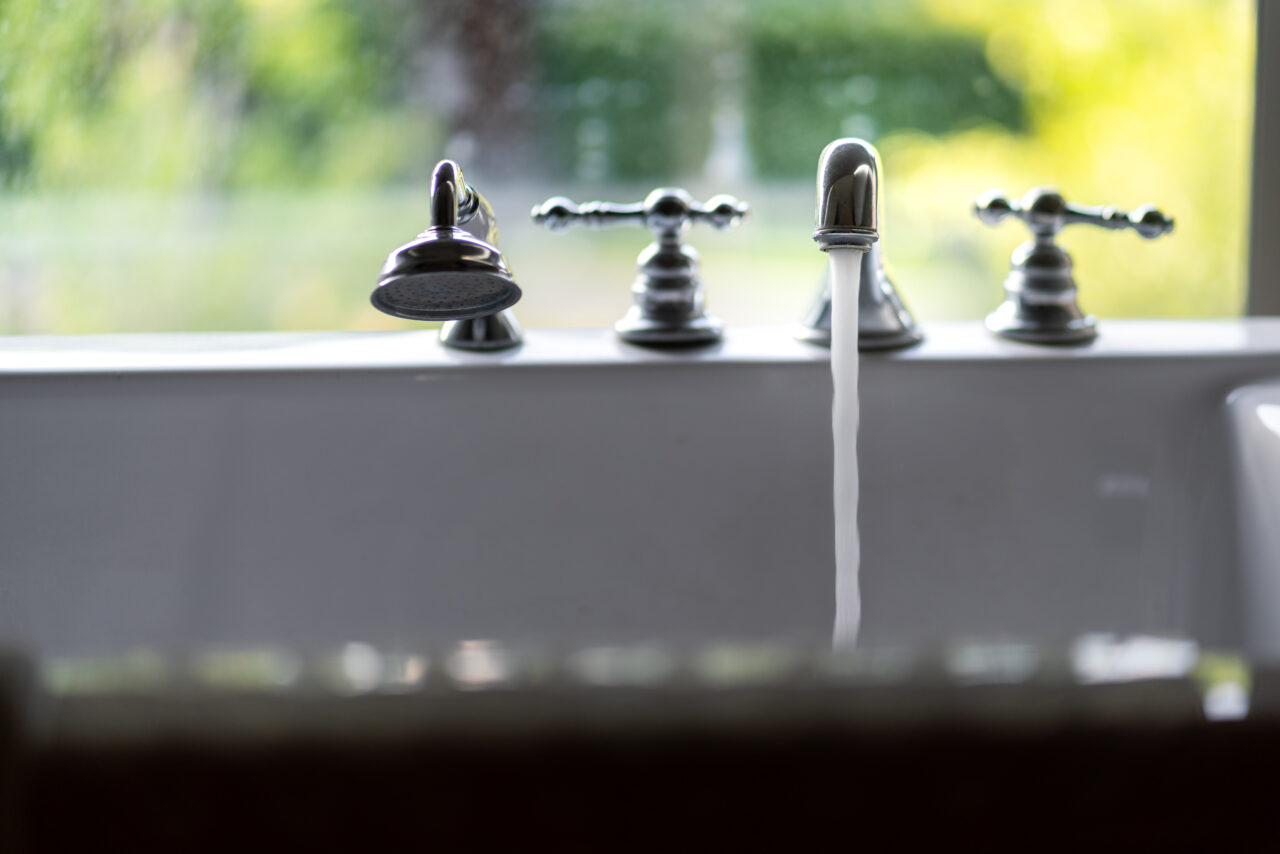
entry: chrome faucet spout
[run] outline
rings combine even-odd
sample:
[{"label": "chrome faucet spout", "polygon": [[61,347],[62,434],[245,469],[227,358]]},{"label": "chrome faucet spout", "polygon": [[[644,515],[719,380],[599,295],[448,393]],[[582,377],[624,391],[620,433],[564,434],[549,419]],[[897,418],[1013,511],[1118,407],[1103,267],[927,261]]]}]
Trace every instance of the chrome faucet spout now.
[{"label": "chrome faucet spout", "polygon": [[[847,138],[834,141],[825,148],[820,156],[817,177],[817,220],[814,238],[822,251],[853,249],[862,251],[859,303],[859,350],[895,349],[919,343],[924,336],[903,303],[884,265],[879,223],[878,198],[881,170],[879,154],[873,146],[862,140]],[[831,346],[831,309],[829,283],[824,276],[819,296],[805,317],[796,335],[800,340],[823,346]]]},{"label": "chrome faucet spout", "polygon": [[869,144],[857,139],[840,139],[829,144],[820,155],[817,178],[817,226],[813,237],[823,252],[841,246],[867,251],[878,238],[878,181],[877,154]]}]

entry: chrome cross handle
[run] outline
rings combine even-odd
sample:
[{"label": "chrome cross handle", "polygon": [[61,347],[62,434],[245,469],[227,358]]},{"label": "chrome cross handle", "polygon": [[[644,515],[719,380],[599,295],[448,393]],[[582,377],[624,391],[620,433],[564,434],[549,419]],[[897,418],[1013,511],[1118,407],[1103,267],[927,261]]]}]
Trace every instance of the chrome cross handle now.
[{"label": "chrome cross handle", "polygon": [[1152,239],[1171,232],[1175,222],[1152,205],[1142,206],[1129,213],[1112,206],[1088,206],[1069,203],[1054,188],[1038,187],[1031,190],[1019,201],[1012,202],[999,190],[988,191],[975,200],[974,209],[979,219],[987,225],[996,225],[1010,215],[1024,221],[1035,236],[1055,236],[1068,224],[1088,224],[1115,230],[1131,228],[1145,238]]},{"label": "chrome cross handle", "polygon": [[614,326],[619,336],[632,343],[653,346],[673,346],[715,342],[722,336],[722,322],[704,311],[704,292],[698,273],[698,253],[680,238],[692,223],[705,222],[722,231],[739,224],[748,212],[748,205],[729,195],[716,195],[704,203],[695,202],[686,191],[678,188],[657,188],[643,202],[626,204],[595,201],[579,205],[564,197],[553,197],[532,210],[533,220],[556,232],[576,223],[588,226],[633,225],[647,227],[655,236],[655,241],[640,252],[637,262],[638,275],[632,287],[634,304]]},{"label": "chrome cross handle", "polygon": [[1073,263],[1070,255],[1057,244],[1055,238],[1067,225],[1086,224],[1115,230],[1130,229],[1150,240],[1173,231],[1174,220],[1149,204],[1127,213],[1113,206],[1087,206],[1068,203],[1061,194],[1051,187],[1037,187],[1025,194],[1021,200],[1011,201],[999,190],[988,191],[975,200],[973,211],[984,224],[995,226],[1009,216],[1023,221],[1034,237],[1016,248],[1010,257],[1011,270],[1004,283],[1005,301],[987,317],[986,325],[992,332],[1006,338],[1035,344],[1082,344],[1093,340],[1097,334],[1096,317],[1084,315],[1078,304],[1076,283],[1072,274]]},{"label": "chrome cross handle", "polygon": [[551,198],[535,208],[533,214],[534,221],[554,231],[562,230],[575,223],[595,227],[614,225],[637,225],[647,227],[658,236],[676,236],[694,222],[705,222],[722,231],[739,224],[748,211],[748,205],[732,196],[724,194],[714,196],[703,204],[695,201],[681,188],[659,188],[654,190],[641,202],[625,204],[595,201],[579,205],[564,197]]}]

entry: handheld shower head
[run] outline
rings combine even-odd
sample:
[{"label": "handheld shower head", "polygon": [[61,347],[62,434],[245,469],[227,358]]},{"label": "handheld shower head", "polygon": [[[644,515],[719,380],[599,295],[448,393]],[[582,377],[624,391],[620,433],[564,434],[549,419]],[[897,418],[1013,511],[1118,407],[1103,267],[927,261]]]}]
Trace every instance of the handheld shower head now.
[{"label": "handheld shower head", "polygon": [[[491,243],[459,227],[460,215],[470,217],[488,210],[477,192],[466,184],[458,164],[445,159],[436,166],[431,183],[431,225],[413,241],[396,249],[388,257],[370,299],[375,308],[393,316],[415,320],[470,320],[496,314],[514,305],[523,294],[514,281],[500,251]],[[483,217],[487,237],[496,234],[490,213]]]},{"label": "handheld shower head", "polygon": [[371,297],[372,305],[387,314],[412,320],[467,320],[497,313],[516,304],[522,292],[512,279],[499,251],[457,228],[443,234],[433,228],[424,233],[414,242],[398,249],[389,257]]}]

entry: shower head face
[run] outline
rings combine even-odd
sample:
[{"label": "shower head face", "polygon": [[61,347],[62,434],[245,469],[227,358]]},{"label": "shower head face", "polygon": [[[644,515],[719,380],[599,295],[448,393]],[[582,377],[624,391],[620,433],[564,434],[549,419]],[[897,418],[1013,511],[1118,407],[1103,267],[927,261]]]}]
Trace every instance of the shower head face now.
[{"label": "shower head face", "polygon": [[384,281],[372,295],[372,304],[385,313],[406,319],[421,320],[464,320],[495,314],[513,305],[519,296],[519,291],[512,281],[491,273],[461,270],[436,272],[394,277]]},{"label": "shower head face", "polygon": [[431,228],[415,241],[396,250],[389,256],[371,298],[372,304],[381,311],[400,318],[418,320],[465,320],[495,314],[515,304],[523,293],[513,280],[500,252],[492,246],[457,228]]}]

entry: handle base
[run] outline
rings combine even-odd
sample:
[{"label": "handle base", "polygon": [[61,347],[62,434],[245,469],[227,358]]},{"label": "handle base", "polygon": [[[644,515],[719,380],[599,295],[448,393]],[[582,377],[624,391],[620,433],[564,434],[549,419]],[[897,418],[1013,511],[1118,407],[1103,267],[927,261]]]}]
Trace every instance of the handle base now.
[{"label": "handle base", "polygon": [[1087,345],[1096,339],[1098,334],[1096,317],[1084,314],[1074,302],[1068,305],[1059,304],[1031,305],[1009,296],[997,309],[987,316],[985,324],[989,331],[1006,339],[1038,345],[1075,346]]},{"label": "handle base", "polygon": [[704,313],[697,316],[665,318],[648,315],[638,306],[633,306],[615,323],[614,328],[619,338],[629,343],[652,347],[675,347],[705,345],[719,342],[723,333],[723,322],[716,316]]}]

